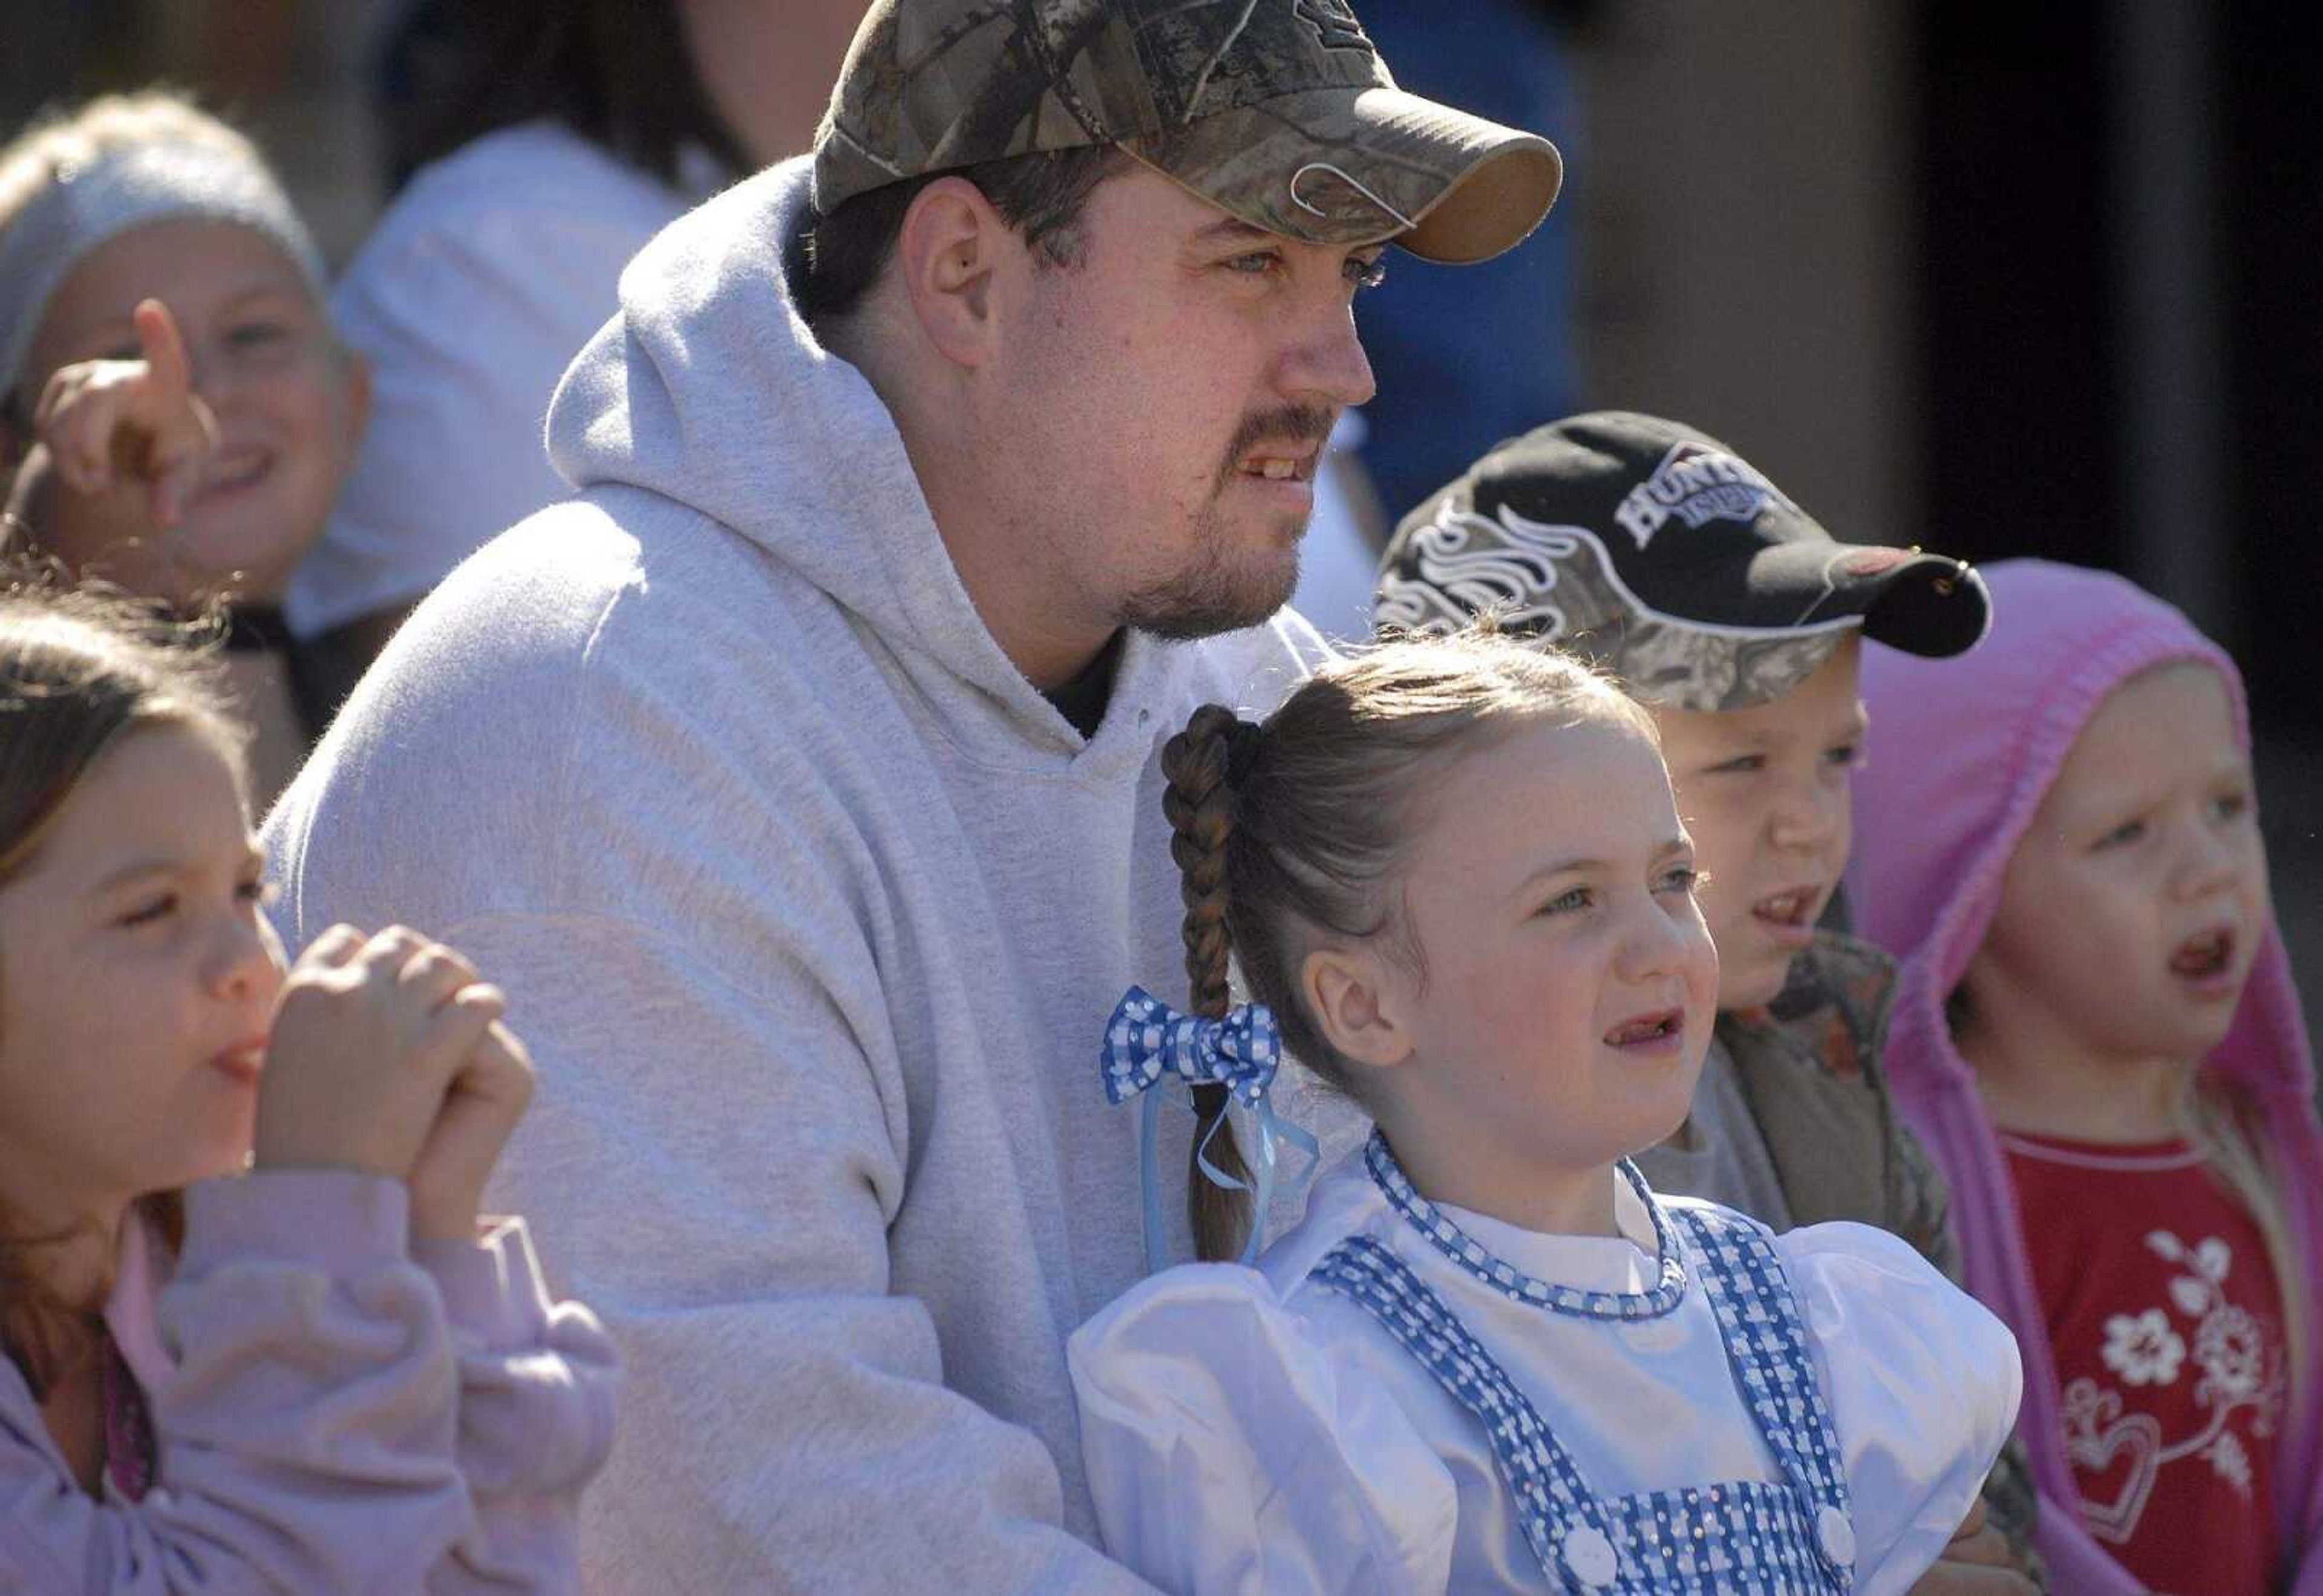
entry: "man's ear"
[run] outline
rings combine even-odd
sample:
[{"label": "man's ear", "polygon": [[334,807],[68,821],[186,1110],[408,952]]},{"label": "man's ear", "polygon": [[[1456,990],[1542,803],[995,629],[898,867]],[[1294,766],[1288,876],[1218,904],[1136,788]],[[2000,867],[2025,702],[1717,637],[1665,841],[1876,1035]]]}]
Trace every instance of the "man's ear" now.
[{"label": "man's ear", "polygon": [[929,184],[912,200],[895,243],[895,265],[913,311],[928,339],[946,358],[969,369],[983,363],[995,342],[995,274],[1019,243],[981,191],[964,178],[946,176]]},{"label": "man's ear", "polygon": [[1299,977],[1301,993],[1326,1041],[1338,1053],[1354,1064],[1379,1069],[1393,1068],[1408,1060],[1412,1051],[1411,1037],[1401,1019],[1405,983],[1374,951],[1326,947],[1309,952],[1301,965]]}]

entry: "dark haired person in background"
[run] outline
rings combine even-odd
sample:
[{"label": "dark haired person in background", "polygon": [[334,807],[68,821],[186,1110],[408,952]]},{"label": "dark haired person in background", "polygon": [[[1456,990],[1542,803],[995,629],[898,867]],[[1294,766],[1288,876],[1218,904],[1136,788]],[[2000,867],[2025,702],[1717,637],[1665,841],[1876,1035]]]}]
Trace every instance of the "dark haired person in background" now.
[{"label": "dark haired person in background", "polygon": [[864,0],[496,0],[492,5],[422,0],[389,43],[382,107],[395,200],[335,288],[332,309],[347,342],[371,362],[376,399],[366,445],[324,537],[285,595],[286,619],[335,664],[335,702],[418,601],[456,564],[505,527],[569,492],[541,446],[548,400],[566,364],[615,309],[620,271],[653,234],[720,187],[808,144]]}]

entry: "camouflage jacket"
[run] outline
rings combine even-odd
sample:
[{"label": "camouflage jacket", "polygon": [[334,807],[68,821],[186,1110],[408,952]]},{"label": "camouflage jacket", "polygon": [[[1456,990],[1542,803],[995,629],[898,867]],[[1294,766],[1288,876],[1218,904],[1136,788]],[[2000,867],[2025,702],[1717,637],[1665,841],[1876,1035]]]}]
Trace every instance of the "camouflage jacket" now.
[{"label": "camouflage jacket", "polygon": [[1843,1219],[1867,1223],[1903,1236],[1955,1282],[1961,1275],[1947,1221],[1948,1195],[1942,1177],[1913,1136],[1897,1122],[1878,1059],[1895,978],[1895,965],[1882,950],[1851,936],[1823,931],[1794,962],[1785,990],[1765,1008],[1721,1014],[1716,1034],[1731,1054],[1742,1090],[1766,1145],[1795,1225]]},{"label": "camouflage jacket", "polygon": [[[1879,1060],[1895,982],[1895,963],[1875,946],[1842,932],[1823,931],[1794,962],[1784,991],[1765,1008],[1721,1014],[1716,1033],[1731,1055],[1744,1096],[1764,1141],[1794,1225],[1843,1220],[1870,1224],[1903,1237],[1956,1283],[1962,1279],[1959,1252],[1949,1227],[1947,1186],[1915,1137],[1897,1119]],[[2019,1442],[2012,1437],[1988,1481],[1984,1494],[1989,1522],[2006,1534],[2025,1571],[2046,1589],[2045,1577],[2029,1544],[2036,1501]]]}]

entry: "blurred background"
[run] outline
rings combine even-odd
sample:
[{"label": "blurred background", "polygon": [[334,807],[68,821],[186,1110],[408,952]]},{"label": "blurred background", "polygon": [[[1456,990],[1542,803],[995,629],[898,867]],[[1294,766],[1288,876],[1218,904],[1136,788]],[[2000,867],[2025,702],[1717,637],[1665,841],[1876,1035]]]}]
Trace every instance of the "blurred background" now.
[{"label": "blurred background", "polygon": [[[1384,394],[1369,414],[1364,459],[1392,518],[1498,436],[1575,408],[1617,405],[1683,417],[1731,442],[1841,537],[1928,546],[1980,560],[2034,553],[2122,570],[2185,608],[2241,659],[2253,687],[2277,903],[2316,1014],[2323,977],[2323,650],[2301,606],[2323,586],[2323,549],[2306,517],[2318,468],[2289,461],[2323,433],[2323,329],[2311,286],[2323,267],[2323,53],[2300,44],[2299,9],[2249,0],[2051,0],[2025,7],[1870,0],[1354,0],[1403,84],[1550,133],[1567,155],[1567,189],[1539,239],[1501,264],[1454,275],[1404,262],[1364,312]],[[336,264],[346,261],[390,195],[381,106],[396,88],[386,46],[413,16],[413,0],[13,0],[0,26],[0,136],[50,101],[159,79],[195,89],[262,139]],[[828,53],[830,0],[674,0],[680,10],[757,13],[767,37]],[[674,5],[625,0],[639,26],[667,26]],[[569,8],[620,14],[621,3],[569,0]]]}]

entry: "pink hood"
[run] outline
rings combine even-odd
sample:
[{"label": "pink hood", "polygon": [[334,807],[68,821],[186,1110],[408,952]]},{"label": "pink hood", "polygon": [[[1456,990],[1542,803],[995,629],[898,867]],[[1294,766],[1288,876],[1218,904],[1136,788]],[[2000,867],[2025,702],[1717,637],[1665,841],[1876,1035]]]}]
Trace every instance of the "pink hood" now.
[{"label": "pink hood", "polygon": [[[1952,1188],[1952,1218],[1972,1291],[2007,1322],[2024,1351],[2027,1379],[2020,1422],[2043,1501],[2039,1542],[2061,1592],[2135,1592],[2140,1587],[2081,1529],[2062,1443],[2054,1368],[2025,1251],[2006,1164],[1964,1060],[1951,1042],[1942,1007],[1986,933],[2010,858],[2083,725],[2109,693],[2133,675],[2162,663],[2191,660],[2211,665],[2228,684],[2245,745],[2249,735],[2242,683],[2233,662],[2175,610],[2112,574],[2024,559],[1985,568],[1996,619],[1986,642],[1959,659],[1924,660],[1867,643],[1862,692],[1871,717],[1866,762],[1855,783],[1856,839],[1848,887],[1858,929],[1903,964],[1884,1059],[1898,1108],[1927,1145]],[[2283,1183],[2294,1247],[2308,1261],[2309,1325],[2323,1329],[2318,1188],[2323,1188],[2323,1138],[2316,1119],[2309,1046],[2281,938],[2270,929],[2229,1034],[2208,1062],[2264,1105],[2274,1168],[2297,1172]],[[2318,1467],[2318,1416],[2312,1392],[2283,1435],[2282,1523],[2302,1548],[2294,1591],[2323,1593],[2323,1467]]]}]

